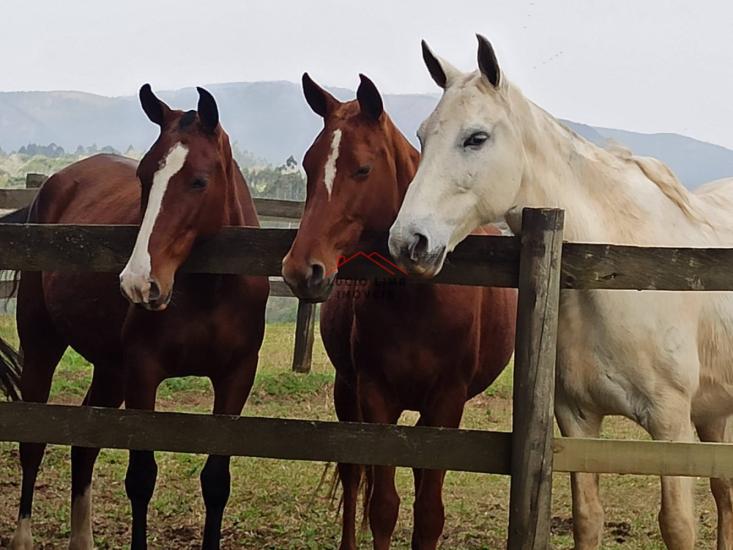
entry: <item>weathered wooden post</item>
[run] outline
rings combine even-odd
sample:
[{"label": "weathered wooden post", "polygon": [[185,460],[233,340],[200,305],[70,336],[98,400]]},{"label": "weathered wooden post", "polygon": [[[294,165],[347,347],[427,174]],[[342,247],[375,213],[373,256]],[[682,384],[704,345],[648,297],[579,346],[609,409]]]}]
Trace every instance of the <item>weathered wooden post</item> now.
[{"label": "weathered wooden post", "polygon": [[564,211],[556,209],[528,209],[523,210],[519,275],[517,331],[514,368],[512,457],[508,550],[545,550],[549,548],[551,514],[553,415],[556,349]]},{"label": "weathered wooden post", "polygon": [[45,174],[33,173],[26,173],[26,189],[36,189],[41,187],[41,185],[49,178]]},{"label": "weathered wooden post", "polygon": [[310,372],[314,339],[316,315],[316,304],[302,301],[299,300],[298,304],[297,313],[294,352],[292,370],[296,372],[305,373]]}]

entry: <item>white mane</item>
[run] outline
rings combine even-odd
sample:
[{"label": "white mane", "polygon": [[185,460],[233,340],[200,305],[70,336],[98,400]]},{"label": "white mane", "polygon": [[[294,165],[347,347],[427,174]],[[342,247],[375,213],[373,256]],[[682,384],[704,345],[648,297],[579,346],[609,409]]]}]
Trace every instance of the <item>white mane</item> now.
[{"label": "white mane", "polygon": [[[672,236],[676,231],[660,226],[666,223],[671,228],[680,229],[675,238],[683,238],[679,245],[696,245],[705,242],[717,242],[721,232],[733,234],[733,225],[728,222],[733,199],[733,180],[722,180],[713,185],[703,186],[696,192],[688,191],[668,166],[656,158],[635,155],[625,146],[611,141],[605,148],[591,143],[525,97],[517,87],[505,81],[501,94],[509,98],[509,109],[527,138],[525,145],[529,155],[536,153],[536,158],[528,159],[528,165],[536,166],[536,181],[532,184],[544,188],[544,182],[554,175],[562,181],[548,181],[547,186],[563,186],[573,181],[586,192],[578,194],[578,189],[568,193],[568,197],[590,196],[590,203],[602,203],[609,216],[607,221],[618,225],[618,233],[608,235],[606,239],[627,244],[672,244],[665,241],[657,241],[650,232],[647,240],[638,241],[639,232],[646,226],[658,225],[659,234]],[[540,205],[560,205],[557,201],[542,202],[557,196],[557,189],[546,189],[528,201]],[[590,223],[598,212],[585,214],[576,211],[575,218],[581,220],[586,216]],[[587,235],[581,230],[574,237],[584,240],[595,240],[592,235]],[[561,205],[570,211],[570,216],[575,211],[572,199]],[[700,239],[689,239],[696,232],[700,233]],[[622,218],[628,218],[629,223],[623,227]],[[569,238],[574,238],[571,226]]]}]

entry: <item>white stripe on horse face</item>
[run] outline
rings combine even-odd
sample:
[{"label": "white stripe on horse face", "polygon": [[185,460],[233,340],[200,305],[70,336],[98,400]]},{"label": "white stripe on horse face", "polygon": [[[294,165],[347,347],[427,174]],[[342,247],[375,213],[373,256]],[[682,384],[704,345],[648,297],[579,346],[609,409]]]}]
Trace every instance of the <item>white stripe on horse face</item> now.
[{"label": "white stripe on horse face", "polygon": [[329,156],[325,165],[324,177],[324,181],[328,194],[329,201],[331,196],[333,185],[336,175],[336,162],[339,155],[339,151],[342,132],[340,129],[336,129],[333,134]]},{"label": "white stripe on horse face", "polygon": [[159,168],[154,175],[147,205],[132,254],[120,276],[121,286],[128,298],[135,303],[147,303],[150,289],[151,261],[149,250],[149,244],[153,229],[160,212],[164,196],[171,178],[177,174],[184,166],[188,152],[188,147],[178,141],[171,149],[160,163]]}]

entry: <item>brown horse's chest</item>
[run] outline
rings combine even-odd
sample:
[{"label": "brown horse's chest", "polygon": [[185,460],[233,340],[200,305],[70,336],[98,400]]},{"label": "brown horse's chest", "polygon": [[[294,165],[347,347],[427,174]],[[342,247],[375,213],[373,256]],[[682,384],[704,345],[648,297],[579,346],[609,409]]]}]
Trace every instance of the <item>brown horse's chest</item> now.
[{"label": "brown horse's chest", "polygon": [[351,340],[352,356],[357,374],[381,381],[386,391],[396,397],[405,409],[420,409],[423,403],[430,400],[432,393],[449,383],[468,388],[491,366],[482,363],[478,319],[480,295],[472,289],[454,289],[444,287],[436,291],[432,288],[399,287],[386,294],[364,295],[355,305]]},{"label": "brown horse's chest", "polygon": [[[266,282],[257,280],[255,284],[234,285],[219,293],[209,288],[195,288],[182,281],[170,308],[164,312],[151,312],[136,308],[131,308],[119,292],[117,277],[113,274],[66,274],[46,273],[43,277],[44,301],[55,326],[75,350],[92,363],[119,362],[128,345],[153,355],[166,377],[203,374],[209,375],[220,366],[225,368],[260,345],[262,337],[267,289]],[[123,345],[121,338],[123,326],[128,335]]]},{"label": "brown horse's chest", "polygon": [[209,288],[194,288],[184,286],[164,313],[134,310],[125,328],[125,346],[137,346],[146,348],[155,358],[165,377],[200,375],[216,377],[218,372],[226,372],[258,349],[261,343],[264,331],[264,309],[267,298],[267,281],[249,277],[248,283],[232,284],[223,293]]}]

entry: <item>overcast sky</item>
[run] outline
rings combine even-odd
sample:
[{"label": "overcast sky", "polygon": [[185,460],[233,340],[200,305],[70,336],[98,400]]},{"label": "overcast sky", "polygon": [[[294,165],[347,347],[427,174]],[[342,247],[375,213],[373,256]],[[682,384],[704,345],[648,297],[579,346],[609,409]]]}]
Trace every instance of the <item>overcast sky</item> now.
[{"label": "overcast sky", "polygon": [[409,1],[401,0],[335,1],[313,0],[127,0],[115,2],[86,0],[1,0],[3,23],[0,35],[0,91],[78,89],[108,95],[131,95],[146,80],[159,89],[232,81],[281,80],[297,81],[305,69],[324,84],[355,88],[358,71],[370,75],[384,92],[437,92],[421,61],[419,42],[424,37],[435,51],[465,71],[475,69],[476,31],[486,35],[494,44],[503,71],[533,100],[557,116],[596,125],[648,132],[677,132],[733,148],[733,3],[729,0],[603,0]]}]

